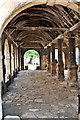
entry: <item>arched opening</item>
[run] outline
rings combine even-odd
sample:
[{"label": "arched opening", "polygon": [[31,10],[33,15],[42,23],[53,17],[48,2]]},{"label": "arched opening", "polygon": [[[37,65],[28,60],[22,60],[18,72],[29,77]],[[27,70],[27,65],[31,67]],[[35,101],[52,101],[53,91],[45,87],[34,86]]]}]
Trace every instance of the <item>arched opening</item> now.
[{"label": "arched opening", "polygon": [[[56,57],[57,61],[61,54],[61,59],[59,59],[60,64],[58,65],[57,78],[61,77],[60,78],[61,80],[65,79],[63,77],[63,67],[61,62],[63,61],[65,65],[65,59],[62,59],[62,53],[62,48],[60,50],[60,46],[62,47],[62,44],[57,43],[58,38],[59,40],[63,39],[63,38],[65,34],[64,33],[79,22],[79,16],[75,9],[76,9],[77,6],[75,7],[76,4],[69,3],[69,0],[65,6],[64,2],[55,1],[55,2],[51,4],[51,2],[47,1],[43,2],[39,0],[34,0],[34,4],[33,5],[33,0],[30,4],[26,4],[30,2],[29,1],[25,2],[25,5],[21,3],[16,5],[14,5],[16,9],[15,9],[13,13],[12,12],[12,11],[8,9],[8,13],[7,20],[5,18],[5,23],[3,19],[3,23],[2,30],[4,29],[5,36],[7,36],[7,37],[11,43],[11,61],[12,75],[14,75],[15,68],[17,68],[18,60],[19,62],[21,58],[21,62],[22,68],[21,70],[25,70],[23,68],[34,70],[38,67],[36,66],[41,66],[39,63],[44,64],[48,62],[48,65],[50,65],[50,70],[53,64],[55,67],[55,59]],[[26,108],[30,107],[36,108],[36,106],[33,106],[32,100],[33,101],[41,103],[43,111],[43,106],[45,106],[44,108],[48,108],[46,106],[49,105],[49,111],[50,109],[52,110],[54,108],[50,108],[51,105],[51,107],[55,107],[55,105],[53,105],[53,100],[56,101],[58,97],[53,96],[57,93],[57,90],[54,94],[54,92],[56,88],[54,87],[59,85],[58,84],[54,84],[52,83],[57,81],[53,81],[54,78],[50,77],[53,79],[49,81],[50,76],[46,75],[46,78],[44,73],[48,74],[44,71],[37,72],[33,71],[31,72],[29,71],[22,71],[21,75],[18,80],[17,85],[20,85],[19,88],[20,88],[19,93],[16,94],[18,95],[14,97],[14,99],[18,97],[20,96],[20,99],[17,100],[21,100],[21,96],[20,93],[24,93],[25,90],[24,98],[25,97],[26,97],[26,101],[20,101],[22,105],[22,108],[27,102],[32,103],[32,104],[27,105]],[[53,56],[54,61],[52,61],[52,55],[50,60],[50,52],[54,52],[56,50],[52,51],[49,51],[49,56],[47,55],[49,58],[47,62],[46,58],[46,54],[45,56],[38,53],[39,57],[32,55],[29,56],[30,49],[33,50],[31,49],[39,50],[41,53],[41,49],[51,44],[51,43],[55,43],[55,48],[57,48],[60,54],[55,57]],[[73,77],[77,78],[76,75],[76,69],[75,69],[70,68],[69,71],[69,80],[74,80]],[[61,100],[62,103],[63,94],[66,96],[65,89],[62,95],[62,90],[60,96],[59,94],[59,98],[57,102],[58,104]],[[14,47],[16,43],[21,52],[19,53]],[[34,112],[37,112],[36,109],[29,109],[29,113],[30,111]],[[71,48],[69,52],[73,53],[74,45],[72,50]],[[72,39],[69,39],[69,44],[71,44]],[[30,76],[34,77],[29,80],[29,76]],[[28,83],[30,82],[32,86],[30,87]],[[35,79],[33,74],[37,75]],[[74,67],[72,63],[70,67]],[[65,98],[69,98],[69,95],[65,97]],[[58,109],[61,106],[57,106],[57,104],[56,105]],[[30,72],[30,75],[25,73]],[[63,58],[65,58],[65,54],[64,53]],[[31,89],[29,93],[28,88]],[[63,101],[64,105],[65,103],[67,101]],[[51,113],[53,112],[54,115],[54,111],[50,111]],[[13,8],[13,5],[9,7]],[[63,45],[64,49],[66,45]],[[61,88],[61,86],[57,88],[57,89]],[[46,109],[44,109],[43,113],[44,111],[45,113]],[[23,51],[27,50],[25,53]],[[17,59],[17,55],[18,57],[20,59]],[[19,83],[21,79],[21,83],[19,84]],[[34,89],[34,85],[35,87],[37,89]],[[50,89],[51,91],[53,93],[50,93]],[[39,97],[41,99],[36,99]],[[61,116],[62,118],[62,112],[61,114],[60,118]],[[73,4],[74,6],[74,11],[73,8]],[[41,85],[41,88],[38,86]],[[40,91],[40,94],[37,92]],[[25,104],[22,104],[22,102],[25,103]],[[24,83],[23,85],[22,83],[23,81]],[[16,93],[18,90],[14,92]],[[20,90],[24,90],[22,92]],[[34,96],[34,94],[36,95],[38,96]],[[44,99],[41,98],[45,97]],[[22,111],[19,112],[23,113]],[[12,13],[12,15],[8,15],[11,14]],[[38,78],[41,77],[41,79]],[[57,111],[56,114],[58,114]],[[49,115],[48,112],[47,115]],[[49,63],[52,62],[54,63]],[[44,82],[45,84],[42,83]],[[52,91],[51,89],[52,86]],[[32,92],[33,89],[33,94]],[[37,93],[34,92],[36,91]],[[35,98],[30,98],[33,97]],[[18,105],[20,104],[15,104]],[[46,96],[45,95],[46,92]]]},{"label": "arched opening", "polygon": [[[39,53],[35,50],[32,49],[27,51],[24,53],[24,68],[30,70],[36,70],[38,65],[39,67],[40,65],[40,57]],[[28,65],[28,69],[27,67]]]}]

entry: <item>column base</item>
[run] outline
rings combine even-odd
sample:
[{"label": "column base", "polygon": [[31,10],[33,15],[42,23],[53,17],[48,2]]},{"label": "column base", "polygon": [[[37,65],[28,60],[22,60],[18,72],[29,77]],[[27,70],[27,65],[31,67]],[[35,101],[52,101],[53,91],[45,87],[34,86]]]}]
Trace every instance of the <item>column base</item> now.
[{"label": "column base", "polygon": [[78,81],[77,83],[78,78],[77,71],[78,66],[76,65],[72,65],[72,66],[68,68],[68,86],[71,87],[78,87]]},{"label": "column base", "polygon": [[60,81],[64,81],[64,70],[63,63],[57,63],[56,68],[56,79]]},{"label": "column base", "polygon": [[2,93],[4,93],[8,91],[7,86],[7,84],[6,83],[2,83]]},{"label": "column base", "polygon": [[47,70],[50,74],[51,72],[51,63],[48,63],[48,70]]},{"label": "column base", "polygon": [[18,67],[18,71],[20,71],[20,67]]},{"label": "column base", "polygon": [[52,77],[55,81],[56,79],[56,74],[52,74]]},{"label": "column base", "polygon": [[60,81],[64,81],[66,79],[60,78],[56,78],[56,80]]},{"label": "column base", "polygon": [[77,70],[78,66],[76,65],[72,65],[72,66],[68,68],[68,80],[72,82],[76,82],[78,79]]},{"label": "column base", "polygon": [[67,85],[70,87],[78,87],[78,82],[76,81],[67,81]]},{"label": "column base", "polygon": [[54,77],[56,74],[56,61],[55,61],[51,63],[53,64],[52,65],[51,73]]}]

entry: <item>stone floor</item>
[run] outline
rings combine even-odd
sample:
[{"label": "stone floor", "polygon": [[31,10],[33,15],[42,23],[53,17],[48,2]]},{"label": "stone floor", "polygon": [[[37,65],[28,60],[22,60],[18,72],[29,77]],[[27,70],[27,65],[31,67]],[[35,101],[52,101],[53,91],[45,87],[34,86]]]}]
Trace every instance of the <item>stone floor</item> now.
[{"label": "stone floor", "polygon": [[9,91],[8,92],[4,94],[3,99],[3,104],[4,116],[9,115],[17,115],[21,117],[22,118],[77,118],[78,116],[78,93],[77,88],[71,87],[73,88],[67,87],[65,82],[57,81],[45,71],[41,71],[37,70],[33,71],[29,70],[30,71],[23,71],[19,72],[18,77],[14,79],[14,82],[8,87]]}]

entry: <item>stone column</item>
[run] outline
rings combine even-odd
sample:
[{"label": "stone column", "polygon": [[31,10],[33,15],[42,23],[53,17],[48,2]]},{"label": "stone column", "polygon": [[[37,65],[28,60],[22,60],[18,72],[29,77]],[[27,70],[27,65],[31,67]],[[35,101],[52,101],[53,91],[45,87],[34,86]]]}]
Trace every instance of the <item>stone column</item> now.
[{"label": "stone column", "polygon": [[10,74],[9,79],[12,80],[12,70],[11,59],[11,44],[9,45],[9,49],[10,61]]},{"label": "stone column", "polygon": [[24,57],[22,49],[21,50],[21,70],[24,70]]},{"label": "stone column", "polygon": [[64,65],[65,63],[65,68],[67,71],[69,59],[69,49],[66,45],[66,49],[65,47],[63,50],[65,57],[65,62]]},{"label": "stone column", "polygon": [[13,46],[13,50],[14,62],[14,71],[15,73],[16,65],[16,48],[14,44]]},{"label": "stone column", "polygon": [[11,44],[11,63],[12,73],[12,77],[14,73],[14,51],[13,44]]},{"label": "stone column", "polygon": [[42,66],[42,59],[41,61],[42,57],[41,59],[41,52],[40,55],[40,70]]},{"label": "stone column", "polygon": [[[2,45],[2,40],[0,38],[0,85],[2,88],[2,82],[3,84],[3,92],[6,92],[7,91],[7,87],[5,83],[5,72],[6,74],[5,70],[5,66],[4,61],[5,57],[4,52],[4,45]],[[0,91],[1,93],[1,88]]]},{"label": "stone column", "polygon": [[51,71],[51,67],[50,58],[50,54],[51,46],[49,46],[47,47],[48,53],[48,70],[49,74]]},{"label": "stone column", "polygon": [[4,54],[2,57],[2,49],[1,38],[0,40],[0,82],[4,81],[3,80],[3,74],[4,76],[3,71],[3,66]]},{"label": "stone column", "polygon": [[17,72],[18,70],[18,47],[16,48],[17,50],[17,54],[16,52],[17,56],[16,54],[17,57],[16,60],[17,58]]},{"label": "stone column", "polygon": [[52,71],[51,72],[54,77],[55,77],[56,73],[56,67],[55,54],[55,45],[56,44],[52,43]]},{"label": "stone column", "polygon": [[16,64],[15,70],[17,74],[18,71],[18,47],[15,46],[15,66]]},{"label": "stone column", "polygon": [[18,49],[15,45],[14,50],[14,54],[15,66],[15,78],[17,76],[18,70]]},{"label": "stone column", "polygon": [[21,49],[22,48],[18,47],[18,71],[20,71],[21,67],[20,68],[21,64]]},{"label": "stone column", "polygon": [[73,85],[74,82],[77,81],[77,67],[78,69],[76,62],[75,48],[75,35],[73,33],[69,33],[69,60],[68,73],[68,80],[70,80],[69,83]]},{"label": "stone column", "polygon": [[78,69],[80,73],[80,47],[78,47],[79,51],[79,62]]},{"label": "stone column", "polygon": [[40,65],[42,70],[45,70],[46,68],[46,50],[44,49],[41,50],[40,59]]},{"label": "stone column", "polygon": [[46,56],[45,55],[41,55],[41,69],[44,70],[46,69],[46,65],[45,67],[46,63]]},{"label": "stone column", "polygon": [[24,70],[24,56],[22,54],[21,59],[21,70]]},{"label": "stone column", "polygon": [[56,69],[57,75],[57,79],[63,81],[64,79],[64,67],[63,62],[62,49],[62,45],[63,41],[64,40],[60,39],[58,41],[58,62],[56,66],[57,68]]}]

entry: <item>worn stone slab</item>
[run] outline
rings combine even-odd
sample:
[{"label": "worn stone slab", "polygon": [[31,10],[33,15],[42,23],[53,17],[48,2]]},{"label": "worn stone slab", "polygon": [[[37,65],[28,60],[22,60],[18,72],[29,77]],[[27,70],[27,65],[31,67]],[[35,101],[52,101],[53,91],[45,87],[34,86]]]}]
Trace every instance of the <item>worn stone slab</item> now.
[{"label": "worn stone slab", "polygon": [[30,109],[28,110],[34,112],[39,111],[39,109]]},{"label": "worn stone slab", "polygon": [[19,116],[12,116],[9,115],[5,116],[4,120],[20,120]]},{"label": "worn stone slab", "polygon": [[41,99],[35,99],[35,103],[36,102],[40,103],[44,101]]}]

